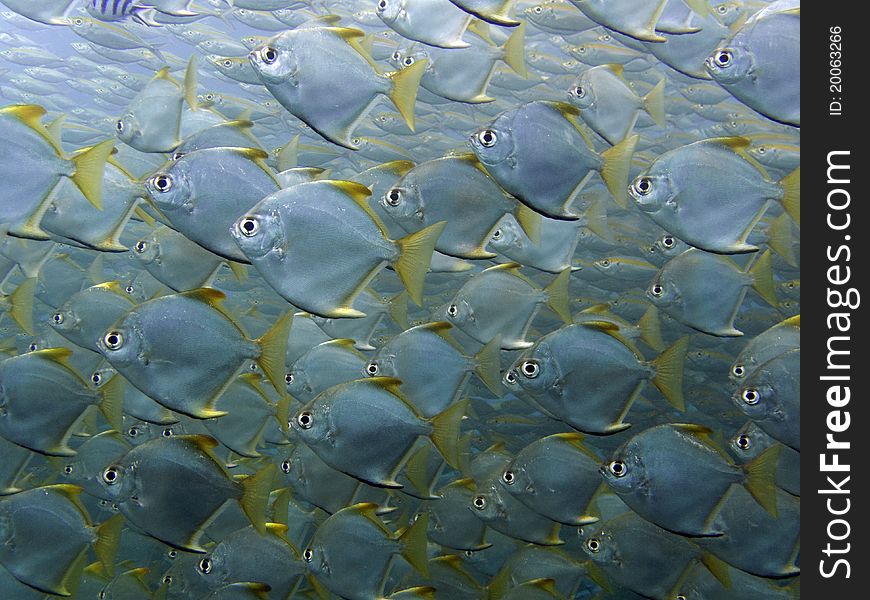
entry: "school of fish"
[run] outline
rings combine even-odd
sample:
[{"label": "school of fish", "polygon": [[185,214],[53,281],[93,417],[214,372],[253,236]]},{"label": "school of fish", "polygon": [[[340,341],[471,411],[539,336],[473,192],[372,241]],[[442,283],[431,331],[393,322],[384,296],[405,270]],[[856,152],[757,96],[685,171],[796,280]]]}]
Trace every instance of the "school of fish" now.
[{"label": "school of fish", "polygon": [[108,600],[428,600],[794,600],[800,597],[800,0],[0,0],[0,493],[0,599],[33,600],[63,597]]}]

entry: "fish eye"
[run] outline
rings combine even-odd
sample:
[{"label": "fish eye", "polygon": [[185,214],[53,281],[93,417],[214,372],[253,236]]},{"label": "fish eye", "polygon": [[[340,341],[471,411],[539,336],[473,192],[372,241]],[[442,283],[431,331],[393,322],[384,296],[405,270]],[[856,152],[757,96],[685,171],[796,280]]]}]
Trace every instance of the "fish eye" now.
[{"label": "fish eye", "polygon": [[650,292],[653,296],[658,297],[662,296],[664,289],[660,284],[655,284],[650,288]]},{"label": "fish eye", "polygon": [[125,289],[125,292],[129,294],[133,294],[134,290],[135,291],[133,286],[132,285],[128,285]]},{"label": "fish eye", "polygon": [[253,218],[249,217],[244,217],[240,222],[238,228],[242,235],[247,237],[251,237],[255,236],[258,232],[259,228],[259,224],[257,220]]},{"label": "fish eye", "polygon": [[387,0],[379,0],[378,4],[377,5],[377,10],[379,11],[385,11],[388,5]]},{"label": "fish eye", "polygon": [[34,352],[32,351],[36,351],[38,348],[38,347],[36,343],[31,343],[28,347],[29,351]]},{"label": "fish eye", "polygon": [[493,130],[485,129],[478,133],[477,138],[481,145],[487,148],[494,146],[497,141],[497,135]]},{"label": "fish eye", "polygon": [[91,380],[95,385],[99,385],[102,381],[102,375],[98,372],[94,372],[91,376]]},{"label": "fish eye", "polygon": [[723,4],[717,7],[717,11],[721,14],[725,14],[727,11],[727,6]]},{"label": "fish eye", "polygon": [[398,206],[401,201],[401,191],[395,188],[387,191],[386,198],[387,203],[391,206]]},{"label": "fish eye", "polygon": [[172,549],[167,552],[167,556],[171,559],[173,559],[177,557],[177,551],[173,549]]},{"label": "fish eye", "polygon": [[124,129],[124,121],[119,119],[116,123],[116,129],[119,133],[123,133]]},{"label": "fish eye", "polygon": [[501,229],[497,229],[493,232],[492,237],[492,239],[497,240],[501,238],[502,234]]},{"label": "fish eye", "polygon": [[277,50],[271,47],[265,47],[261,52],[261,56],[264,63],[269,64],[273,64],[277,60],[278,56]]},{"label": "fish eye", "polygon": [[297,417],[297,423],[301,428],[306,430],[311,428],[313,424],[313,417],[311,413],[306,411],[300,413]]},{"label": "fish eye", "polygon": [[400,61],[401,59],[401,54],[398,52],[400,51],[395,51],[392,55],[392,59],[395,61]]},{"label": "fish eye", "polygon": [[620,478],[626,475],[627,470],[625,464],[621,461],[616,460],[611,462],[608,466],[609,471],[616,477]]},{"label": "fish eye", "polygon": [[669,249],[673,248],[676,244],[675,239],[671,236],[666,235],[662,239],[661,243],[664,248]]},{"label": "fish eye", "polygon": [[302,556],[304,561],[308,563],[312,562],[313,556],[313,552],[310,548],[306,548],[303,552]]},{"label": "fish eye", "polygon": [[682,594],[678,594],[675,598],[675,600],[687,600],[687,599],[686,595]]},{"label": "fish eye", "polygon": [[230,68],[233,64],[231,60],[228,59],[223,61],[223,65],[227,68]]},{"label": "fish eye", "polygon": [[451,304],[447,309],[447,315],[451,317],[455,317],[458,313],[458,308],[456,304]]},{"label": "fish eye", "polygon": [[135,244],[134,249],[137,253],[143,253],[146,249],[148,244],[144,241],[140,240]]},{"label": "fish eye", "polygon": [[171,575],[167,575],[163,577],[162,582],[163,584],[167,585],[171,585],[172,581],[172,579]]},{"label": "fish eye", "polygon": [[73,470],[73,466],[68,464],[69,465],[65,465],[64,469],[64,473],[68,475],[72,474]]},{"label": "fish eye", "polygon": [[212,569],[212,561],[207,557],[203,557],[200,561],[198,565],[199,570],[204,574],[209,574]]},{"label": "fish eye", "polygon": [[737,364],[732,367],[731,372],[733,376],[741,378],[745,375],[745,367],[741,364]]},{"label": "fish eye", "polygon": [[600,266],[605,267],[605,268],[609,267],[611,263],[610,263],[609,259],[603,259],[599,261]]},{"label": "fish eye", "polygon": [[713,59],[717,67],[723,68],[727,68],[732,62],[733,56],[730,50],[723,49],[715,52]]},{"label": "fish eye", "polygon": [[473,500],[473,506],[478,510],[482,510],[486,508],[487,502],[485,497],[481,495],[477,495]]},{"label": "fish eye", "polygon": [[539,363],[534,360],[527,360],[522,363],[520,367],[520,372],[526,377],[530,379],[536,378],[539,374],[540,370]]},{"label": "fish eye", "polygon": [[412,66],[410,65],[414,64],[415,60],[412,56],[407,56],[402,62],[403,65],[407,67],[408,66]]},{"label": "fish eye", "polygon": [[131,427],[128,431],[128,435],[133,438],[137,436],[138,436],[139,431],[137,427]]},{"label": "fish eye", "polygon": [[117,466],[109,466],[104,470],[102,474],[102,478],[105,483],[109,485],[113,485],[117,483],[120,474]]},{"label": "fish eye", "polygon": [[595,553],[599,552],[601,547],[600,541],[594,538],[590,538],[590,539],[586,541],[586,547],[590,552]]},{"label": "fish eye", "polygon": [[183,157],[185,153],[181,152],[176,152],[172,154],[171,160],[176,161]]},{"label": "fish eye", "polygon": [[736,440],[736,446],[742,450],[748,450],[752,445],[751,437],[745,434],[741,434],[743,435],[738,436]]},{"label": "fish eye", "polygon": [[763,155],[767,152],[765,151],[767,151],[765,146],[759,146],[756,151],[757,151],[758,154]]},{"label": "fish eye", "polygon": [[502,475],[502,480],[505,484],[509,485],[513,485],[515,481],[515,476],[513,472],[509,470],[505,470]]},{"label": "fish eye", "polygon": [[473,556],[474,552],[470,550],[466,550],[465,549],[464,554],[467,558],[471,558]]},{"label": "fish eye", "polygon": [[372,361],[366,365],[366,373],[370,376],[376,376],[379,372],[379,367],[376,362]]},{"label": "fish eye", "polygon": [[288,385],[292,384],[294,380],[294,376],[293,373],[289,372],[285,374],[285,383]]},{"label": "fish eye", "polygon": [[74,25],[78,25],[79,26],[83,25],[84,22],[83,19],[79,18],[74,18],[73,21]]},{"label": "fish eye", "polygon": [[586,95],[586,90],[581,86],[575,86],[571,91],[572,95],[573,95],[578,98],[584,98]]},{"label": "fish eye", "polygon": [[743,391],[741,396],[744,403],[751,406],[758,404],[761,398],[761,394],[757,390],[749,388]]},{"label": "fish eye", "polygon": [[123,336],[121,332],[113,330],[104,335],[103,342],[107,349],[112,350],[118,350],[123,346],[124,342]]},{"label": "fish eye", "polygon": [[505,382],[511,385],[515,384],[517,381],[517,374],[516,370],[512,369],[505,374],[504,378]]},{"label": "fish eye", "polygon": [[652,182],[651,178],[647,177],[639,177],[632,185],[632,189],[637,195],[644,196],[648,195],[652,190]]},{"label": "fish eye", "polygon": [[150,182],[153,188],[162,193],[168,192],[172,187],[172,178],[165,174],[160,174],[153,177]]},{"label": "fish eye", "polygon": [[62,313],[58,312],[53,315],[53,322],[58,325],[63,323],[64,321],[64,317]]},{"label": "fish eye", "polygon": [[161,434],[163,437],[167,437],[167,438],[172,436],[174,432],[171,428],[167,427],[162,430]]},{"label": "fish eye", "polygon": [[536,6],[532,9],[535,14],[540,14],[543,12],[543,8],[540,6]]},{"label": "fish eye", "polygon": [[291,464],[289,460],[285,459],[281,464],[281,469],[285,474],[289,474],[291,470]]}]

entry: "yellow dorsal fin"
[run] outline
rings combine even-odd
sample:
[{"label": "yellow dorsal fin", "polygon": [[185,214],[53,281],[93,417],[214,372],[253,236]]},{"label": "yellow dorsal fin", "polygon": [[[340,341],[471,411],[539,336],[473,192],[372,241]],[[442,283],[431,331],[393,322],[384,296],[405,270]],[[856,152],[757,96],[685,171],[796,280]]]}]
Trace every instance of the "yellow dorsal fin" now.
[{"label": "yellow dorsal fin", "polygon": [[608,321],[594,320],[588,321],[583,321],[577,324],[597,329],[607,333],[614,333],[619,331],[619,326],[616,324]]},{"label": "yellow dorsal fin", "polygon": [[409,160],[395,160],[383,164],[376,168],[393,174],[400,177],[416,166],[416,164]]},{"label": "yellow dorsal fin", "polygon": [[781,324],[796,327],[800,327],[800,313],[781,322]]},{"label": "yellow dorsal fin", "polygon": [[177,436],[177,439],[181,439],[195,446],[207,454],[212,455],[213,449],[219,445],[219,442],[214,438],[210,436],[199,434],[193,434],[189,435],[185,435]]},{"label": "yellow dorsal fin", "polygon": [[340,180],[320,180],[340,190],[351,198],[372,220],[386,239],[390,239],[388,230],[378,215],[372,209],[368,203],[368,199],[371,195],[371,190],[367,187],[357,182]]},{"label": "yellow dorsal fin", "polygon": [[399,388],[402,383],[402,380],[392,377],[382,377],[372,377],[365,379],[366,382],[386,390],[397,396],[402,397],[402,395]]},{"label": "yellow dorsal fin", "polygon": [[51,348],[33,351],[30,354],[38,356],[47,360],[61,364],[68,367],[69,365],[68,360],[70,356],[72,356],[73,352],[67,348],[59,347],[55,348]]},{"label": "yellow dorsal fin", "polygon": [[153,80],[161,79],[169,81],[177,85],[179,83],[170,75],[170,66],[165,66],[158,70],[155,74],[152,79]]},{"label": "yellow dorsal fin", "polygon": [[254,148],[249,148],[235,147],[231,150],[252,160],[259,161],[266,161],[269,157],[268,153],[262,150]]},{"label": "yellow dorsal fin", "polygon": [[604,65],[606,68],[622,79],[623,79],[624,68],[622,64],[614,63]]},{"label": "yellow dorsal fin", "polygon": [[182,293],[182,295],[198,300],[216,308],[220,308],[220,302],[226,298],[226,295],[221,291],[214,288],[197,288],[199,289],[190,290]]}]

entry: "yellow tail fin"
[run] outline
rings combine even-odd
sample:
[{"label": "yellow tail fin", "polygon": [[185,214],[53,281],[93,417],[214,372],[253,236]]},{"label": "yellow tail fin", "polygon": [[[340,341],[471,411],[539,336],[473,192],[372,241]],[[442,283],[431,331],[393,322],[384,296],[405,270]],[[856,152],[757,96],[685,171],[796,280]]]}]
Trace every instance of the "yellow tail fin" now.
[{"label": "yellow tail fin", "polygon": [[393,83],[389,96],[411,131],[415,131],[414,118],[414,107],[420,82],[427,66],[428,61],[424,59],[416,62],[412,65],[399,71],[392,72],[388,74]]},{"label": "yellow tail fin", "polygon": [[644,109],[650,116],[656,124],[663,127],[666,125],[665,116],[664,100],[665,80],[661,79],[643,99],[643,105]]},{"label": "yellow tail fin", "polygon": [[743,466],[746,476],[745,486],[747,490],[759,504],[770,514],[774,517],[778,515],[776,495],[775,477],[780,455],[783,447],[778,444],[767,449],[750,462]]},{"label": "yellow tail fin", "polygon": [[241,482],[243,493],[239,501],[243,510],[257,531],[261,534],[266,534],[266,511],[276,469],[274,465],[270,464],[251,476],[244,478]]},{"label": "yellow tail fin", "polygon": [[772,263],[770,250],[765,250],[752,265],[748,272],[753,281],[753,287],[764,300],[773,307],[777,307],[778,303],[772,271]]},{"label": "yellow tail fin", "polygon": [[784,177],[780,182],[783,188],[783,196],[781,200],[782,205],[798,226],[800,226],[800,166]]},{"label": "yellow tail fin", "polygon": [[261,350],[260,356],[257,360],[269,380],[279,394],[283,393],[286,386],[284,378],[286,372],[285,357],[288,338],[292,323],[293,313],[288,311],[261,337],[257,341]]},{"label": "yellow tail fin", "polygon": [[32,277],[22,282],[10,296],[10,314],[19,326],[29,335],[34,335],[32,315],[35,289],[37,282],[37,277]]},{"label": "yellow tail fin", "polygon": [[525,63],[525,29],[526,25],[523,21],[513,32],[506,41],[503,47],[504,57],[504,62],[515,72],[524,78],[528,78],[528,72]]},{"label": "yellow tail fin", "polygon": [[72,160],[75,165],[75,171],[71,178],[88,201],[96,208],[102,210],[102,181],[106,162],[114,147],[114,140],[106,140],[86,150],[73,156]]},{"label": "yellow tail fin", "polygon": [[602,153],[604,164],[601,174],[607,187],[619,206],[628,207],[628,198],[627,194],[628,180],[632,158],[639,136],[635,134],[625,139]]},{"label": "yellow tail fin", "polygon": [[430,264],[433,251],[439,237],[447,225],[447,221],[441,221],[396,241],[400,250],[400,255],[394,265],[396,272],[412,299],[418,306],[422,305],[423,287],[425,276]]},{"label": "yellow tail fin", "polygon": [[459,438],[460,424],[468,405],[467,399],[455,403],[441,413],[430,419],[434,429],[430,435],[432,442],[448,463],[455,468],[459,468],[460,461],[459,452]]},{"label": "yellow tail fin", "polygon": [[475,366],[474,370],[476,374],[491,392],[493,392],[496,396],[501,397],[503,393],[501,382],[500,366],[501,336],[499,334],[482,348],[475,357]]},{"label": "yellow tail fin", "polygon": [[652,362],[656,372],[653,378],[653,383],[672,406],[681,411],[685,411],[685,402],[682,391],[683,377],[683,371],[689,340],[688,335],[678,340],[661,354]]},{"label": "yellow tail fin", "polygon": [[413,568],[426,577],[429,575],[428,565],[427,546],[428,512],[421,512],[417,517],[413,524],[409,527],[400,535],[399,540],[401,547],[401,554]]},{"label": "yellow tail fin", "polygon": [[560,273],[554,279],[544,290],[548,296],[547,304],[565,323],[569,324],[573,321],[570,309],[569,286],[570,281],[571,269],[567,268]]},{"label": "yellow tail fin", "polygon": [[120,374],[116,374],[99,389],[102,397],[99,407],[102,413],[111,427],[117,431],[121,431],[123,426],[122,422],[124,393],[124,379]]},{"label": "yellow tail fin", "polygon": [[118,514],[105,521],[97,527],[96,531],[97,539],[94,545],[94,550],[98,560],[103,570],[110,578],[113,574],[115,558],[120,539],[121,531],[124,521],[123,515]]}]

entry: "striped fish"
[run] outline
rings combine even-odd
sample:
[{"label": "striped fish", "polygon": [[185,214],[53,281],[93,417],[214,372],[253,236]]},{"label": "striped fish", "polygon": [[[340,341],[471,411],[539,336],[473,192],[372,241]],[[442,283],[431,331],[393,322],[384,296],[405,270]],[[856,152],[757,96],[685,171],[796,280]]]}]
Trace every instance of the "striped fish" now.
[{"label": "striped fish", "polygon": [[132,16],[138,11],[143,9],[140,0],[85,0],[85,7],[88,13],[97,19],[104,21],[120,21]]}]

